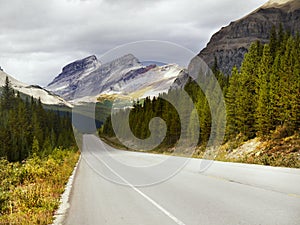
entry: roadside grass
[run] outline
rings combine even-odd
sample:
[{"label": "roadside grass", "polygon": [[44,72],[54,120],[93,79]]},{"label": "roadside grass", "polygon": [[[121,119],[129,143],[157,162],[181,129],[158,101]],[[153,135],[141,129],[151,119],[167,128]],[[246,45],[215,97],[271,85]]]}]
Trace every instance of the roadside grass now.
[{"label": "roadside grass", "polygon": [[[299,132],[295,132],[292,136],[286,136],[282,137],[277,134],[268,138],[260,139],[253,139],[247,142],[235,142],[233,141],[225,143],[220,149],[219,153],[216,160],[220,161],[233,162],[253,164],[257,164],[269,166],[279,167],[300,168],[300,136]],[[259,144],[253,148],[249,150],[249,142],[259,142]]]},{"label": "roadside grass", "polygon": [[257,152],[246,156],[242,159],[242,162],[273,166],[280,167],[287,167],[300,168],[300,133],[295,133],[294,135],[282,138],[274,138],[269,140],[265,140],[260,146]]},{"label": "roadside grass", "polygon": [[22,163],[11,163],[3,159],[0,162],[0,225],[13,224],[23,225],[42,224],[51,224],[53,219],[53,215],[59,204],[60,197],[79,157],[78,151],[74,149],[62,149],[56,148],[50,155],[44,158],[33,156]]}]

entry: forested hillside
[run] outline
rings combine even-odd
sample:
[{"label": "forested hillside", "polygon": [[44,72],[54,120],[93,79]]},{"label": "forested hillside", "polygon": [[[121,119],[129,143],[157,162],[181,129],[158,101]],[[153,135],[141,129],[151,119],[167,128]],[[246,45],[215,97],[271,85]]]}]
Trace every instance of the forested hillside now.
[{"label": "forested hillside", "polygon": [[227,118],[228,122],[227,129],[227,135],[232,138],[239,134],[243,134],[247,140],[256,136],[267,136],[278,127],[284,128],[286,136],[290,135],[299,130],[300,124],[300,40],[299,36],[295,37],[290,36],[289,33],[285,33],[281,30],[277,33],[273,30],[269,44],[262,45],[258,42],[253,44],[244,59],[240,72],[234,67],[229,83],[228,92],[226,93],[227,107]]},{"label": "forested hillside", "polygon": [[53,219],[53,214],[59,205],[59,198],[79,156],[74,139],[70,115],[52,111],[44,109],[41,101],[33,98],[27,98],[13,90],[7,76],[5,84],[1,89],[0,108],[0,219],[0,224],[51,224]]},{"label": "forested hillside", "polygon": [[[224,76],[215,65],[213,70],[219,82],[224,94],[226,102],[227,118],[226,133],[224,142],[235,140],[238,136],[239,140],[246,141],[256,137],[264,139],[269,139],[282,138],[299,134],[300,122],[300,38],[298,34],[295,38],[280,27],[277,32],[273,27],[269,43],[263,45],[259,42],[253,43],[245,56],[240,70],[234,68],[230,77]],[[164,96],[156,98],[137,101],[130,113],[130,123],[133,133],[138,137],[143,139],[150,135],[148,127],[150,119],[157,116],[163,118],[167,122],[168,128],[167,135],[160,147],[169,148],[173,146],[180,136],[180,122],[176,111],[167,101],[163,100]],[[199,146],[205,146],[210,135],[211,127],[211,116],[208,102],[204,94],[194,81],[190,80],[185,87],[186,92],[188,93],[196,106],[200,124]],[[100,135],[113,138],[114,134],[111,122],[111,118],[108,118],[102,129],[100,131]],[[196,111],[190,115],[189,126],[194,126]],[[164,95],[174,96],[178,90],[170,90],[169,93]],[[185,99],[177,98],[178,105],[183,105]],[[127,109],[118,113],[121,118]]]},{"label": "forested hillside", "polygon": [[45,110],[40,100],[35,100],[34,98],[23,100],[20,96],[20,94],[15,92],[11,87],[9,79],[7,77],[6,82],[2,90],[0,101],[0,158],[4,158],[11,162],[23,160],[34,153],[41,156],[44,155],[48,155],[54,148],[59,146],[64,147],[69,147],[75,144],[75,140],[73,134],[70,117],[67,113],[64,117],[57,112]]}]

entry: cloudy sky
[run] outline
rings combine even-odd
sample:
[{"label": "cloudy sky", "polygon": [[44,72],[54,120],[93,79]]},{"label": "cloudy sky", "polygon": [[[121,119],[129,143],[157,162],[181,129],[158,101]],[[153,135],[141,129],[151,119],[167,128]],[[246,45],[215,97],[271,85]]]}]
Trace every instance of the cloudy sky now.
[{"label": "cloudy sky", "polygon": [[94,54],[98,57],[116,46],[136,41],[149,40],[158,40],[174,42],[197,53],[206,45],[212,34],[233,21],[247,14],[266,2],[266,0],[133,0],[23,0],[0,0],[0,66],[9,74],[25,83],[46,86],[54,77],[60,73],[62,67],[72,61]]}]

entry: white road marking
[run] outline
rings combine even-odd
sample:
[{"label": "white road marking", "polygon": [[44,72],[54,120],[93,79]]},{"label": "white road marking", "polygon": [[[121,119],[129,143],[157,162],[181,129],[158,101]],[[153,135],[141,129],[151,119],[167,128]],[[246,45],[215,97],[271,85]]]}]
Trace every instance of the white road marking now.
[{"label": "white road marking", "polygon": [[52,224],[53,225],[62,225],[66,215],[67,211],[68,210],[70,206],[69,201],[71,190],[74,182],[75,176],[77,172],[78,166],[81,160],[81,156],[80,154],[79,158],[67,183],[65,186],[65,190],[61,196],[60,200],[60,204],[59,207],[54,214],[54,220]]},{"label": "white road marking", "polygon": [[[185,225],[185,223],[180,220],[168,211],[165,209],[155,201],[138,189],[124,178],[120,175],[107,164],[95,154],[94,154],[92,150],[91,153],[93,155],[100,161],[113,173],[118,177],[131,188],[134,190],[143,197],[151,203],[162,212],[175,222],[176,224],[181,225]],[[87,145],[86,148],[88,148]]]}]

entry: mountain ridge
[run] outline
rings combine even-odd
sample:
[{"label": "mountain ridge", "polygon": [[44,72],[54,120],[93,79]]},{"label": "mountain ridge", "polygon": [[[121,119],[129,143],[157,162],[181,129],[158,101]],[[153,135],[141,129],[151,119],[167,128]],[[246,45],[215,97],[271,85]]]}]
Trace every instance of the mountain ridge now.
[{"label": "mountain ridge", "polygon": [[[81,60],[77,60],[63,67],[62,72],[64,73],[65,77],[66,78],[75,75],[73,74],[83,69],[86,69],[91,70],[100,66],[101,64],[97,59],[95,55],[91,55]],[[54,83],[58,80],[62,79],[60,75],[62,74],[59,74],[58,76],[54,78],[54,79],[48,86]]]},{"label": "mountain ridge", "polygon": [[35,98],[35,99],[39,99],[40,98],[42,103],[48,105],[56,105],[63,106],[72,107],[72,105],[59,96],[58,96],[51,92],[37,85],[29,85],[22,82],[5,73],[3,70],[0,70],[0,86],[4,86],[6,77],[8,77],[9,80],[13,89],[28,96],[31,96]]},{"label": "mountain ridge", "polygon": [[271,0],[246,16],[238,20],[232,22],[227,26],[222,28],[212,36],[206,47],[199,52],[198,56],[201,57],[212,69],[216,58],[218,67],[225,74],[230,75],[233,67],[234,66],[240,67],[245,53],[246,54],[252,42],[259,40],[263,44],[268,42],[272,28],[274,27],[278,28],[281,23],[285,30],[289,30],[293,34],[300,30],[300,0]]},{"label": "mountain ridge", "polygon": [[179,65],[173,64],[163,65],[159,66],[155,64],[144,65],[133,54],[127,54],[108,62],[100,65],[100,63],[96,57],[92,59],[99,62],[95,68],[73,66],[76,65],[84,65],[83,61],[86,61],[89,57],[70,63],[63,68],[61,73],[47,86],[47,89],[61,96],[67,100],[75,104],[79,102],[95,102],[101,94],[106,96],[110,95],[131,96],[137,97],[156,96],[160,93],[165,92],[169,89],[175,80],[183,70]]}]

